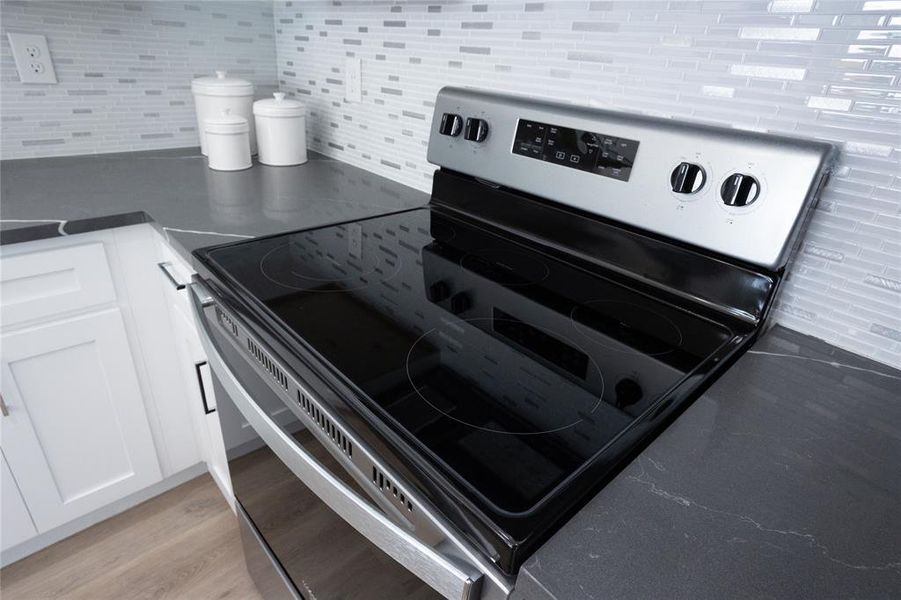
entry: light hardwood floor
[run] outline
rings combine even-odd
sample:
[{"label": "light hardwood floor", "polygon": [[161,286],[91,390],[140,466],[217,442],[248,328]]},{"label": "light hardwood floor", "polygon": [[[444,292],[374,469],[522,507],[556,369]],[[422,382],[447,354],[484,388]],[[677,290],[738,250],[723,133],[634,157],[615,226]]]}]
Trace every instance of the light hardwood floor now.
[{"label": "light hardwood floor", "polygon": [[244,566],[239,530],[234,516],[212,479],[204,475],[0,570],[0,594],[3,600],[32,600],[50,598],[97,600],[154,599],[203,600],[212,599],[261,600]]}]

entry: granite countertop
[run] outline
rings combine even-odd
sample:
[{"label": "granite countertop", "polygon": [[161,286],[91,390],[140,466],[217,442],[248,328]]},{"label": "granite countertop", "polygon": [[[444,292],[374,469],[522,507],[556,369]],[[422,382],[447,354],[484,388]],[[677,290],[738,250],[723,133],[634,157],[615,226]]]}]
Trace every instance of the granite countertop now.
[{"label": "granite countertop", "polygon": [[146,222],[157,226],[187,261],[193,249],[229,241],[300,229],[420,206],[428,203],[429,195],[350,165],[311,152],[308,163],[293,167],[273,167],[257,164],[245,171],[225,172],[208,170],[198,148],[172,150],[8,161],[0,162],[0,245]]},{"label": "granite countertop", "polygon": [[[525,563],[518,580],[514,597],[528,600],[595,598],[876,598],[901,597],[901,373],[782,327],[775,327]],[[368,216],[423,205],[428,195],[343,163],[313,155],[307,164],[296,167],[264,167],[231,173],[210,172],[196,149],[0,162],[0,240],[2,244],[144,222],[153,222],[185,257],[201,246]]]}]

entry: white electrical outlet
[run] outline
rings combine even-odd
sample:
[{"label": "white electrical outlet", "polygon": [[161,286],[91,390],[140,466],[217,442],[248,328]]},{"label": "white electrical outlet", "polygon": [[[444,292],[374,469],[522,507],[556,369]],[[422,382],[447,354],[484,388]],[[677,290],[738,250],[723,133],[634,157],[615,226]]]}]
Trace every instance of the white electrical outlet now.
[{"label": "white electrical outlet", "polygon": [[361,58],[346,58],[345,73],[345,101],[350,102],[362,103],[362,97]]},{"label": "white electrical outlet", "polygon": [[46,38],[42,35],[8,32],[8,38],[21,83],[56,84],[57,80]]}]

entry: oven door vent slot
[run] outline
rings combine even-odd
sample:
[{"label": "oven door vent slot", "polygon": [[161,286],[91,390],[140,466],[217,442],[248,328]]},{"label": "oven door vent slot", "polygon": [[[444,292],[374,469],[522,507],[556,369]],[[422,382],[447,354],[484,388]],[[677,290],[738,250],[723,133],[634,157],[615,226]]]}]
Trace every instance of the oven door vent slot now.
[{"label": "oven door vent slot", "polygon": [[228,314],[224,312],[217,306],[216,309],[216,314],[219,321],[227,331],[229,331],[233,336],[238,337],[238,329],[237,325],[231,318]]},{"label": "oven door vent slot", "polygon": [[402,508],[405,508],[408,512],[412,513],[414,508],[412,503],[407,497],[405,493],[397,488],[396,484],[391,482],[389,478],[377,467],[373,464],[372,469],[372,482],[381,490],[383,495],[390,500],[392,500]]},{"label": "oven door vent slot", "polygon": [[349,458],[353,458],[353,445],[350,439],[348,439],[316,405],[307,395],[298,390],[297,395],[298,402],[302,408],[313,420],[335,445]]},{"label": "oven door vent slot", "polygon": [[247,340],[247,347],[252,356],[262,365],[273,378],[283,389],[288,390],[288,378],[269,356],[268,353],[261,348],[249,338]]}]

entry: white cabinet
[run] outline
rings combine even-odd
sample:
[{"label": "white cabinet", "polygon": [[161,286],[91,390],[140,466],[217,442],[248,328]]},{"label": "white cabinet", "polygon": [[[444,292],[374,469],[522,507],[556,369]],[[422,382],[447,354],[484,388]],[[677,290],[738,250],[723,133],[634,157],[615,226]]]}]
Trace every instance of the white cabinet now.
[{"label": "white cabinet", "polygon": [[204,472],[191,405],[198,384],[187,386],[181,375],[179,339],[187,334],[173,330],[166,291],[157,266],[163,251],[154,227],[144,224],[0,247],[0,386],[9,414],[0,418],[3,456],[2,521],[0,565],[7,564]]},{"label": "white cabinet", "polygon": [[0,453],[0,549],[5,550],[23,542],[36,535],[37,531],[7,463],[4,457]]},{"label": "white cabinet", "polygon": [[161,472],[123,320],[118,307],[4,334],[2,338],[2,393],[8,408],[8,415],[1,419],[3,451],[38,531],[45,531],[90,512],[160,480]]}]

